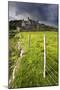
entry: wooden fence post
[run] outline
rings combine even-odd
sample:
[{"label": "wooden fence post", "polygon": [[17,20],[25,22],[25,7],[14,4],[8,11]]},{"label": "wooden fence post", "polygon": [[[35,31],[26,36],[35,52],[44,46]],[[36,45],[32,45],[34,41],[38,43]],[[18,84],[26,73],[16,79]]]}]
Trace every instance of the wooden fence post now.
[{"label": "wooden fence post", "polygon": [[29,31],[28,43],[30,49],[30,45],[31,43],[30,44],[31,35]]},{"label": "wooden fence post", "polygon": [[43,75],[45,79],[46,74],[45,76],[46,72],[46,33],[44,31],[44,74]]}]

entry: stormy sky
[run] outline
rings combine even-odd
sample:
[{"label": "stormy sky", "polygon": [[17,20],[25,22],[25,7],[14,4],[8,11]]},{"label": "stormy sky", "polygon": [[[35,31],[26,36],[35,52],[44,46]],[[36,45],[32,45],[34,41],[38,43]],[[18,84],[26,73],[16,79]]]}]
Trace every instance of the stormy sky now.
[{"label": "stormy sky", "polygon": [[9,1],[8,3],[9,9],[8,13],[9,11],[9,21],[12,20],[16,20],[23,19],[27,20],[28,17],[34,20],[39,21],[39,23],[42,23],[53,26],[58,26],[58,5],[56,4],[45,4],[37,3],[33,3],[19,2]]}]

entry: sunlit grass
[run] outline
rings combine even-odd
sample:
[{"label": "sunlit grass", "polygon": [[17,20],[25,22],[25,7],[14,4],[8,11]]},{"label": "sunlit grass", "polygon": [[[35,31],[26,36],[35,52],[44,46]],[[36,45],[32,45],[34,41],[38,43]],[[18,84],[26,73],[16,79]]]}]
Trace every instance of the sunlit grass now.
[{"label": "sunlit grass", "polygon": [[[17,59],[19,64],[17,65],[18,67],[17,71],[16,69],[15,80],[14,79],[13,83],[11,83],[10,88],[28,87],[37,86],[43,86],[54,85],[58,85],[58,54],[57,56],[58,50],[58,37],[57,39],[58,35],[57,32],[46,32],[46,77],[44,80],[43,75],[43,67],[44,63],[43,65],[44,57],[44,32],[19,32],[21,33],[17,33],[13,38],[9,39],[9,48],[11,52],[9,58],[11,62],[13,62],[10,66],[10,68],[12,64],[13,66],[17,61]],[[17,45],[16,47],[16,45],[18,41],[20,41],[20,45],[22,49],[23,48],[25,52],[25,53],[21,59],[18,55]],[[11,78],[12,72],[12,71],[10,69],[9,67],[9,70],[10,71],[9,73]],[[29,45],[29,33],[30,35],[30,48]],[[13,70],[13,68],[11,69]]]}]

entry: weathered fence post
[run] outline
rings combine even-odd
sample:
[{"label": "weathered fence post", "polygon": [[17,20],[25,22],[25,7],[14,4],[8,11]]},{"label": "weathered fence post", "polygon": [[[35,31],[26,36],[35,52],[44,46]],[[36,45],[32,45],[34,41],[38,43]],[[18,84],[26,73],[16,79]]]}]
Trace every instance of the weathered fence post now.
[{"label": "weathered fence post", "polygon": [[46,75],[45,76],[46,72],[46,35],[44,31],[44,74],[43,72],[44,79]]},{"label": "weathered fence post", "polygon": [[29,31],[29,35],[28,40],[29,38],[28,43],[30,49],[30,41],[31,35]]}]

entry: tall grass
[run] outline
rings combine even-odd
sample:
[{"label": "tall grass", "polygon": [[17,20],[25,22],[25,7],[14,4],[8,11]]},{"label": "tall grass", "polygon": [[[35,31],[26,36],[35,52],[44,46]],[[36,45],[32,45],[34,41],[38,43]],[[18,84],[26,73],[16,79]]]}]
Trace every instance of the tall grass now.
[{"label": "tall grass", "polygon": [[[11,83],[10,84],[10,88],[28,87],[43,86],[54,85],[58,85],[58,54],[57,56],[58,50],[58,41],[57,36],[58,38],[57,32],[53,32],[49,31],[51,32],[46,32],[46,57],[47,55],[46,60],[46,77],[44,80],[43,75],[43,70],[44,54],[44,39],[43,41],[44,36],[44,32],[30,32],[30,48],[29,45],[29,40],[28,35],[29,37],[29,32],[22,32],[15,34],[15,36],[14,37],[9,39],[9,49],[11,53],[8,55],[10,55],[9,58],[9,62],[12,62],[12,64],[9,63],[9,77],[10,75],[9,79],[11,77],[13,68],[11,69],[10,70],[11,66],[15,67],[14,66],[18,60],[17,67],[17,69],[15,74],[15,78],[13,82]],[[25,52],[22,58],[18,56],[18,52],[16,44],[17,44],[17,43],[19,39],[21,48],[23,48]]]}]

